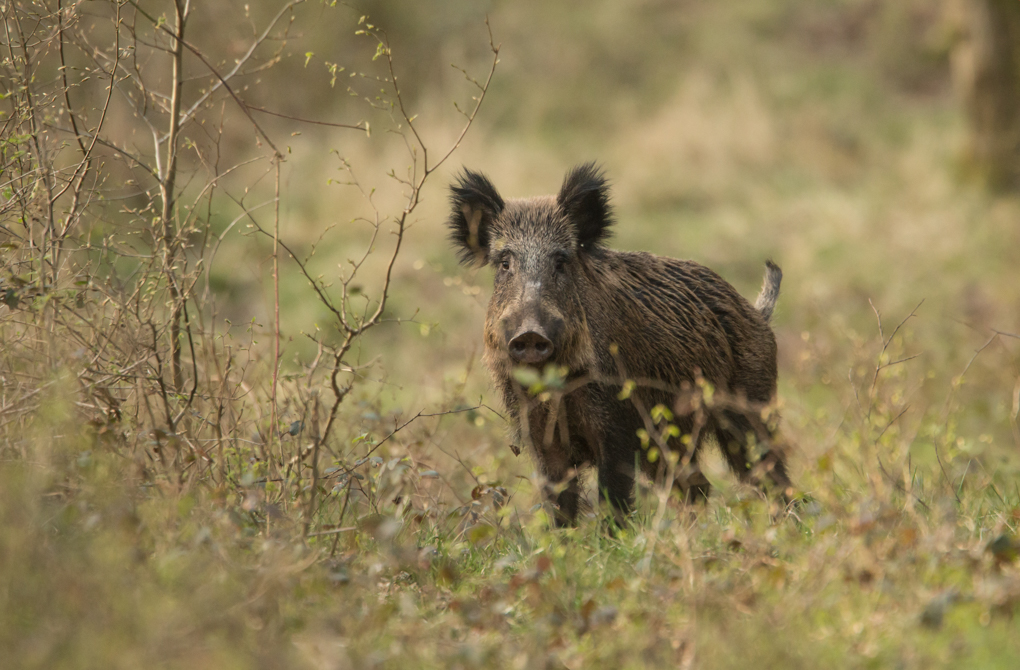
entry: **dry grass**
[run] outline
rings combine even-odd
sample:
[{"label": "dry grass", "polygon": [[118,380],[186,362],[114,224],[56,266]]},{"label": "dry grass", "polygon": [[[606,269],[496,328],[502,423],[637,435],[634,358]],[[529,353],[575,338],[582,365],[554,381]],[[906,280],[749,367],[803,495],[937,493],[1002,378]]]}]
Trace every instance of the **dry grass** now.
[{"label": "dry grass", "polygon": [[[743,2],[597,4],[582,14],[547,2],[499,6],[489,15],[502,60],[478,121],[454,156],[423,188],[396,259],[381,325],[354,339],[334,369],[329,348],[342,346],[345,334],[308,282],[322,274],[322,291],[339,301],[338,269],[365,252],[375,211],[399,217],[409,190],[385,175],[409,166],[406,122],[373,96],[385,69],[370,35],[330,45],[360,28],[357,16],[300,4],[278,63],[243,81],[248,103],[305,118],[371,124],[372,134],[258,117],[282,153],[279,240],[306,262],[307,276],[281,250],[278,301],[272,277],[272,206],[275,176],[272,153],[226,97],[224,132],[200,131],[181,168],[192,228],[182,227],[178,275],[131,259],[160,245],[145,237],[160,203],[156,190],[129,194],[125,167],[104,152],[105,177],[81,187],[96,197],[78,211],[61,199],[57,212],[79,212],[55,285],[47,283],[43,250],[45,221],[36,192],[5,185],[0,327],[0,655],[12,667],[746,667],[1004,667],[1020,656],[1020,455],[1020,201],[986,193],[969,180],[959,158],[966,131],[948,80],[949,31],[929,2]],[[592,514],[573,530],[550,532],[528,457],[512,454],[479,358],[490,274],[459,268],[444,238],[445,184],[461,163],[487,172],[507,196],[552,192],[570,165],[600,158],[613,180],[618,219],[615,246],[699,259],[752,296],[766,256],[783,266],[785,278],[775,322],[780,348],[780,406],[800,500],[778,521],[756,492],[737,484],[713,454],[707,464],[716,492],[703,508],[669,501],[658,525],[659,493],[644,481],[632,527],[610,538]],[[484,25],[467,2],[379,10],[417,127],[431,147],[451,146],[463,126],[449,99],[468,106],[474,88],[444,62],[453,59],[478,79],[489,65]],[[396,224],[387,218],[342,311],[351,318],[378,305]],[[188,302],[195,348],[181,351],[183,387],[173,389],[170,276],[197,279]],[[193,39],[225,63],[252,37],[242,11],[215,3],[196,10],[217,17],[229,41],[197,26]],[[4,180],[31,175],[32,148],[16,131],[18,92],[11,86],[5,110]],[[199,197],[213,147],[238,168],[205,200]],[[39,123],[66,125],[56,68],[39,67],[51,115]],[[76,164],[76,142],[49,129],[57,177]],[[333,58],[358,73],[359,98],[329,85]],[[92,128],[106,88],[71,88]],[[114,137],[130,143],[128,106],[121,106]],[[273,382],[276,304],[280,306],[280,373]],[[333,369],[344,393],[329,430]],[[248,210],[268,236],[234,224]],[[371,199],[347,184],[342,155]],[[203,118],[214,127],[219,101]]]}]

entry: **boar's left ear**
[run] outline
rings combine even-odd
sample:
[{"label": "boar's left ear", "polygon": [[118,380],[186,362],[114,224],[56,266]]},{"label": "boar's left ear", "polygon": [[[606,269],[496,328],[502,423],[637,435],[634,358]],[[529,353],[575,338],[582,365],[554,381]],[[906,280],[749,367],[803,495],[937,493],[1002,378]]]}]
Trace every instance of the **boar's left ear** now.
[{"label": "boar's left ear", "polygon": [[452,210],[448,225],[450,232],[450,238],[459,249],[459,256],[462,263],[483,265],[488,262],[488,251],[492,223],[504,209],[504,201],[491,183],[484,175],[465,169],[463,173],[451,187],[451,200]]},{"label": "boar's left ear", "polygon": [[609,237],[612,223],[612,213],[609,201],[608,184],[602,171],[593,161],[576,167],[568,173],[556,201],[572,223],[576,226],[579,246],[587,250],[597,245]]}]

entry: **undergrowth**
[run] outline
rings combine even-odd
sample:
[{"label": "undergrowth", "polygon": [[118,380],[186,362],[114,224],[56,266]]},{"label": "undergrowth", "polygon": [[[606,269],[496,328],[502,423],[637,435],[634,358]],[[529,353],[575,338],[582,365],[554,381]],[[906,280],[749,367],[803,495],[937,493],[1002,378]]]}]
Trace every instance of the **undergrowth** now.
[{"label": "undergrowth", "polygon": [[[212,3],[39,2],[4,8],[0,332],[0,666],[21,668],[136,667],[539,667],[1013,667],[1020,654],[1020,459],[1016,200],[970,186],[951,162],[955,132],[937,18],[922,2],[896,12],[879,2],[691,4],[689,14],[652,3],[630,12],[603,4],[583,21],[552,5],[493,9],[493,29],[459,4],[420,21],[423,9],[381,10],[394,35],[359,11],[300,1],[240,8]],[[707,258],[749,295],[748,255],[773,255],[787,272],[775,322],[781,357],[779,412],[797,493],[786,510],[733,479],[711,450],[703,466],[715,489],[706,504],[689,506],[642,480],[635,512],[622,529],[608,533],[589,481],[589,510],[574,529],[553,530],[530,459],[513,451],[478,364],[487,277],[459,269],[439,232],[452,160],[486,160],[521,192],[534,187],[533,165],[557,175],[582,147],[617,167],[621,245]],[[446,75],[427,71],[451,52],[466,62]],[[629,94],[607,101],[581,74]],[[478,19],[475,32],[457,34],[454,11]],[[634,62],[653,63],[642,80]]]}]

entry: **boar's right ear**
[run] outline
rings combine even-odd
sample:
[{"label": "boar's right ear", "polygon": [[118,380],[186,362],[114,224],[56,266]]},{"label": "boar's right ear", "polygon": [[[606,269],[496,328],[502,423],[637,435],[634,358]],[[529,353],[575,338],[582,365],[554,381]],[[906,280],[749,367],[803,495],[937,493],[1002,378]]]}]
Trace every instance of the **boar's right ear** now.
[{"label": "boar's right ear", "polygon": [[609,187],[602,170],[592,161],[574,168],[566,176],[557,199],[558,204],[576,228],[578,245],[583,249],[589,250],[609,237],[612,223],[612,213],[609,201]]},{"label": "boar's right ear", "polygon": [[459,258],[462,263],[483,265],[488,262],[488,251],[492,221],[502,212],[504,201],[491,183],[484,175],[465,169],[463,173],[451,187],[451,198],[452,210],[448,225],[450,229],[450,238],[459,248]]}]

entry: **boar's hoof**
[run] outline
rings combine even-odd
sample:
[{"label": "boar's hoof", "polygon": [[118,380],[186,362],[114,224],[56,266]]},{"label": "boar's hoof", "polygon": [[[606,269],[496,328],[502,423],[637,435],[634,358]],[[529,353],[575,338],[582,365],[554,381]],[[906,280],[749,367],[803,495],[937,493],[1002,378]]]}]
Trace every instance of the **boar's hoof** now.
[{"label": "boar's hoof", "polygon": [[509,344],[509,350],[511,355],[517,362],[530,365],[539,365],[549,360],[554,350],[553,343],[538,332],[528,331],[513,338]]}]

